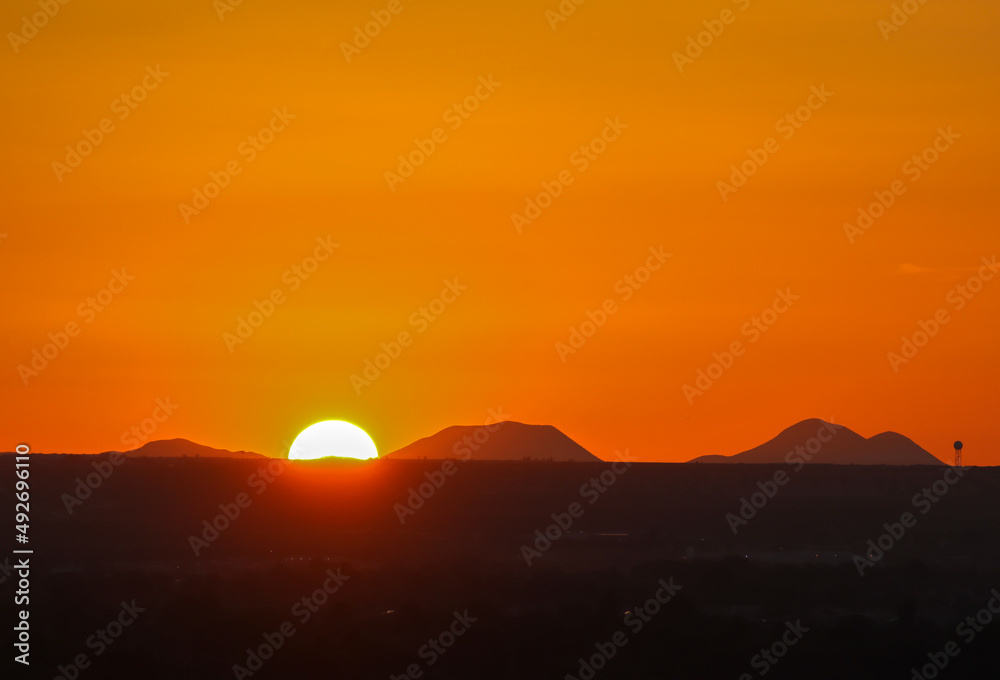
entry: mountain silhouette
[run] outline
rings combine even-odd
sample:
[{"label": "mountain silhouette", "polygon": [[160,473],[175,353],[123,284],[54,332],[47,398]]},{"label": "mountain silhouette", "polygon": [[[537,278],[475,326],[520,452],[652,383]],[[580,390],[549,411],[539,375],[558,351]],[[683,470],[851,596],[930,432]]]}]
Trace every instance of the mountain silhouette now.
[{"label": "mountain silhouette", "polygon": [[[690,463],[784,463],[786,455],[800,446],[805,447],[810,441],[820,435],[830,441],[821,444],[808,463],[850,465],[943,465],[944,463],[905,436],[894,432],[883,432],[868,439],[843,426],[829,423],[820,419],[806,419],[786,429],[769,441],[754,448],[731,456],[707,455],[693,459]],[[805,460],[805,456],[796,455],[796,459]],[[816,441],[811,447],[816,450]]]},{"label": "mountain silhouette", "polygon": [[542,460],[588,462],[601,462],[599,459],[554,427],[549,425],[532,425],[511,421],[505,421],[489,426],[451,426],[431,436],[418,440],[407,446],[388,454],[383,458],[400,459],[425,459],[500,460]]},{"label": "mountain silhouette", "polygon": [[150,441],[139,448],[123,453],[128,457],[184,457],[221,458],[267,458],[260,454],[245,451],[233,452],[226,450],[209,447],[181,438]]}]

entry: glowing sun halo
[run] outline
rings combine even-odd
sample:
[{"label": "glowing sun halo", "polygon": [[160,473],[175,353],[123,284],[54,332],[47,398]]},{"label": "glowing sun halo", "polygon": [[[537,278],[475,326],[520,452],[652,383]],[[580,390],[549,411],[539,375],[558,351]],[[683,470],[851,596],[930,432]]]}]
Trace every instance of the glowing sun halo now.
[{"label": "glowing sun halo", "polygon": [[330,420],[317,423],[308,427],[297,436],[290,449],[288,457],[291,460],[309,460],[327,457],[336,457],[362,459],[376,458],[378,454],[374,442],[364,430],[348,422],[336,420]]}]

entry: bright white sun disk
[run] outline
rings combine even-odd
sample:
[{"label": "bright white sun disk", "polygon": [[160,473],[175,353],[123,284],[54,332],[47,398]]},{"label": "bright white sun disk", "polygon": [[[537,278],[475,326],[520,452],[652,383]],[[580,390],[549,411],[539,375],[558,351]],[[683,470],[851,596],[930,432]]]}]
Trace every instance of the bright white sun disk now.
[{"label": "bright white sun disk", "polygon": [[308,427],[297,436],[290,449],[288,457],[291,460],[309,460],[327,457],[336,457],[362,459],[376,458],[378,454],[374,442],[364,430],[346,421],[329,420],[317,423]]}]

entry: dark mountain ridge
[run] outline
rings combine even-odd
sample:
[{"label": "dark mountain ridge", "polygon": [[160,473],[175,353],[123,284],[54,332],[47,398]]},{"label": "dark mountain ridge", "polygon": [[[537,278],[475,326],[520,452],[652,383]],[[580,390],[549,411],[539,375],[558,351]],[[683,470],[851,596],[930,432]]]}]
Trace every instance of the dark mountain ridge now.
[{"label": "dark mountain ridge", "polygon": [[450,458],[466,460],[540,460],[590,462],[601,462],[598,458],[551,425],[530,425],[513,421],[504,421],[493,425],[483,426],[451,426],[433,435],[416,441],[383,457],[395,459],[445,459]]},{"label": "dark mountain ridge", "polygon": [[174,438],[176,439],[150,441],[137,449],[123,452],[126,457],[138,458],[153,457],[164,457],[168,458],[183,457],[255,459],[268,458],[264,455],[245,451],[234,452],[202,445],[183,438]]},{"label": "dark mountain ridge", "polygon": [[884,432],[867,439],[846,427],[817,419],[806,419],[784,430],[772,439],[754,448],[731,456],[713,455],[701,456],[690,461],[692,463],[784,463],[790,451],[798,458],[814,464],[864,465],[944,465],[940,460],[908,438],[895,432]]}]

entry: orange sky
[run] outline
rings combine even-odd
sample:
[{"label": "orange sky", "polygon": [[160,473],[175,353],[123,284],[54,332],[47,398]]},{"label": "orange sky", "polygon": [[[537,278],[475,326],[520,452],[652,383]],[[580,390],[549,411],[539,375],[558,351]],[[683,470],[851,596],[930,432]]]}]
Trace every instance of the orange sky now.
[{"label": "orange sky", "polygon": [[[384,453],[452,424],[479,424],[498,406],[514,420],[555,425],[602,458],[627,447],[642,460],[676,461],[752,447],[806,416],[836,420],[868,436],[891,428],[943,458],[960,436],[968,464],[1000,464],[996,357],[1000,277],[960,303],[958,291],[998,251],[996,193],[1000,108],[1000,6],[988,0],[928,1],[896,31],[886,29],[894,3],[853,0],[814,2],[587,2],[551,27],[558,0],[494,3],[244,1],[221,16],[209,0],[147,5],[71,0],[33,32],[37,2],[10,0],[0,12],[8,43],[3,53],[4,208],[0,242],[3,451],[23,441],[40,451],[94,452],[121,447],[121,436],[168,398],[179,407],[151,435],[279,455],[298,431],[321,418],[345,418],[367,429]],[[942,308],[949,319],[914,357],[894,370],[888,357]],[[615,311],[580,349],[562,359],[556,346],[610,298]],[[744,351],[704,393],[687,399],[683,388],[737,340]],[[904,190],[866,232],[848,237],[844,225],[895,183]],[[516,227],[511,215],[559,177],[572,179],[531,224]],[[282,303],[242,344],[225,339],[275,288]],[[369,386],[350,380],[404,331],[411,341]],[[748,322],[772,305],[779,289],[800,297],[756,341]],[[238,171],[198,215],[180,208],[228,165]],[[773,153],[736,192],[719,191],[737,165],[770,144]],[[22,368],[71,322],[79,330],[36,376]],[[660,247],[671,256],[626,300],[624,281]],[[391,20],[361,50],[343,49],[372,13]],[[427,160],[396,182],[400,158],[437,136]],[[441,295],[447,280],[466,287],[432,318],[421,320],[419,311]],[[105,305],[86,306],[121,270],[132,279]],[[906,162],[934,144],[940,129],[954,133],[922,168]],[[333,252],[304,279],[292,268],[313,255]],[[687,62],[676,57],[707,28],[704,51]],[[87,150],[85,132],[97,145],[85,158],[68,158],[67,145]],[[808,121],[779,123],[799,110]]]}]

